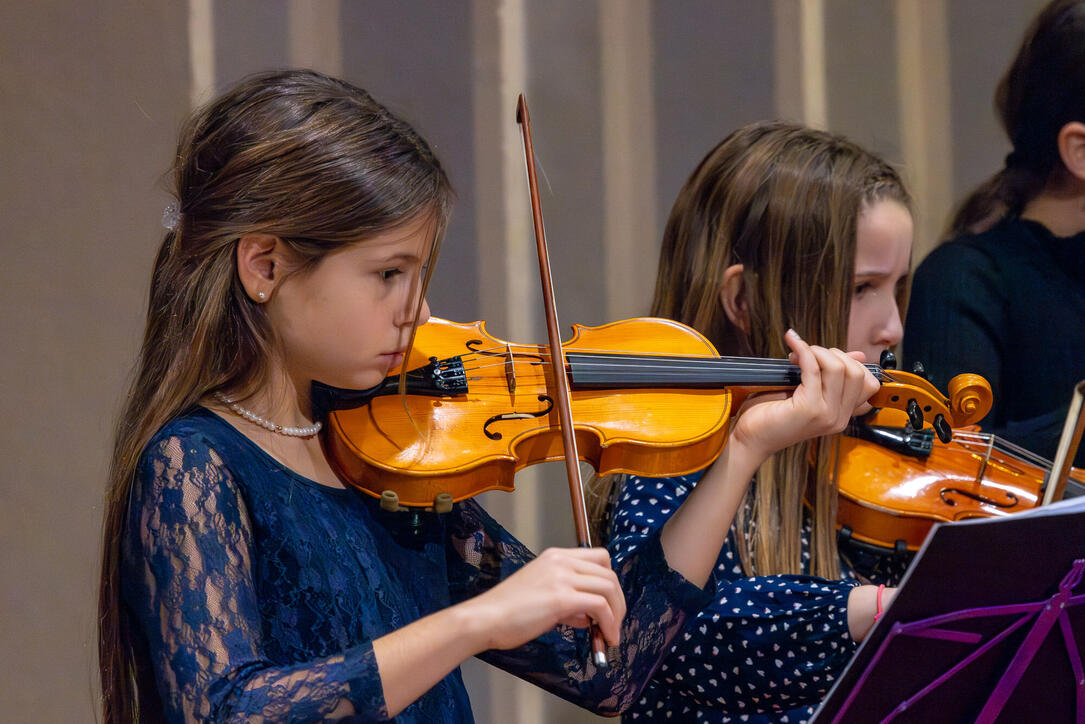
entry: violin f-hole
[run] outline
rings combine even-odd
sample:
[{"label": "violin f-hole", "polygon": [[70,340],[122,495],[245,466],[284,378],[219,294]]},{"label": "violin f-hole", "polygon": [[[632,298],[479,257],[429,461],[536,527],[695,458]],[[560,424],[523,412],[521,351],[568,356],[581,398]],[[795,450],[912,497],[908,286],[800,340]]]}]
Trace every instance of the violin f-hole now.
[{"label": "violin f-hole", "polygon": [[999,502],[985,496],[977,494],[957,488],[945,488],[940,491],[940,496],[943,502],[950,506],[955,506],[959,504],[948,495],[952,494],[956,494],[973,500],[982,504],[991,505],[1000,509],[1007,510],[1014,508],[1020,503],[1019,499],[1014,493],[1006,492],[1008,502]]},{"label": "violin f-hole", "polygon": [[493,416],[487,420],[483,427],[483,431],[487,438],[494,440],[499,440],[503,437],[501,433],[489,430],[491,425],[502,421],[537,418],[546,416],[553,410],[554,404],[553,400],[547,395],[538,395],[538,401],[546,403],[546,408],[542,410],[533,412],[518,412],[516,411]]}]

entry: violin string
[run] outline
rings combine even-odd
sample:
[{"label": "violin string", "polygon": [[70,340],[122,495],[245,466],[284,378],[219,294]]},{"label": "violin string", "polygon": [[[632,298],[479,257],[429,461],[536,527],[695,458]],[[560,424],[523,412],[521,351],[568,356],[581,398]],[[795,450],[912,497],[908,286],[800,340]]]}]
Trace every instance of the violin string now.
[{"label": "violin string", "polygon": [[[668,364],[673,364],[685,359],[698,360],[704,360],[699,365],[724,371],[742,371],[760,368],[776,372],[783,370],[799,370],[799,366],[785,359],[732,357],[723,356],[717,357],[711,356],[699,357],[665,356]],[[624,353],[609,353],[597,361],[593,360],[580,363],[589,366],[595,364],[606,365],[614,363],[628,362],[638,366],[643,365],[644,356]],[[864,364],[866,368],[879,379],[882,375],[882,370],[879,366],[871,364]]]},{"label": "violin string", "polygon": [[[978,432],[966,430],[953,430],[953,440],[962,444],[974,454],[983,455],[993,440],[993,449],[998,452],[1020,462],[1033,465],[1047,472],[1051,470],[1053,464],[1051,460],[1018,445],[997,435],[990,433]],[[1005,464],[1004,460],[997,461]]]},{"label": "violin string", "polygon": [[[598,355],[608,360],[626,359],[638,362],[654,356],[665,357],[669,359],[685,359],[711,361],[731,361],[772,365],[794,365],[786,359],[722,356],[718,355],[669,355],[665,354],[653,355],[649,353],[605,349],[579,348],[565,350],[567,355],[578,355],[585,356]],[[488,356],[503,355],[511,349],[514,357],[517,353],[540,357],[549,357],[550,353],[548,349],[530,345],[514,345],[510,344],[475,350],[459,356],[466,358],[483,355]],[[872,371],[882,372],[889,376],[888,372],[876,364],[864,363],[866,367]]]},{"label": "violin string", "polygon": [[[577,349],[566,354],[580,358],[579,364],[586,366],[604,366],[625,364],[641,368],[655,360],[661,365],[667,365],[689,361],[702,367],[730,369],[732,368],[745,369],[756,367],[783,369],[798,368],[792,362],[782,359],[766,359],[756,358],[684,355],[659,355],[586,351]],[[503,356],[504,348],[495,348],[494,352],[487,350],[476,350],[471,353],[459,355],[461,360],[470,360],[479,359],[484,356]],[[524,356],[548,358],[549,352]],[[881,371],[876,365],[865,365],[872,371]],[[495,364],[505,364],[506,360],[499,360]]]},{"label": "violin string", "polygon": [[978,445],[982,448],[986,448],[993,438],[994,444],[994,449],[1024,462],[1033,464],[1046,470],[1050,470],[1053,462],[1029,450],[991,433],[976,432],[963,430],[955,430],[953,436],[954,440],[964,443],[973,443]]},{"label": "violin string", "polygon": [[[792,369],[799,370],[794,366],[788,367],[784,366],[773,368],[763,366],[734,363],[715,365],[700,363],[690,364],[683,360],[663,361],[652,363],[647,363],[642,360],[636,364],[613,364],[609,362],[588,362],[578,361],[577,366],[584,369],[611,369],[641,371],[657,371],[661,372],[672,371],[757,371],[778,374]],[[494,367],[502,367],[507,364],[503,360],[475,365],[464,365],[464,369],[472,371]],[[538,364],[529,361],[516,363],[520,365],[538,366]]]},{"label": "violin string", "polygon": [[[732,357],[713,355],[659,355],[669,359],[682,358],[694,360],[742,362],[748,364],[781,365],[795,366],[788,359]],[[528,355],[547,358],[550,354],[548,349],[530,345],[510,344],[481,349],[460,356],[464,358],[482,355],[502,355],[510,350]],[[626,359],[641,363],[645,357],[650,357],[654,355],[637,352],[626,352],[607,349],[578,348],[570,350],[565,350],[567,355],[579,355],[584,356],[599,355],[606,358],[606,361]],[[873,363],[864,363],[864,366],[880,379],[891,381],[897,381],[890,372]]]},{"label": "violin string", "polygon": [[[787,360],[734,357],[685,357],[661,356],[658,363],[660,368],[673,365],[681,365],[687,360],[698,361],[697,369],[738,370],[762,369],[773,372],[799,370],[799,366]],[[640,368],[645,366],[645,356],[618,354],[586,360],[578,363],[586,367],[620,365],[627,362],[630,367]],[[873,372],[879,372],[880,368],[875,365],[864,365]],[[646,356],[650,360],[654,358]],[[686,369],[680,366],[679,369]]]},{"label": "violin string", "polygon": [[[587,367],[625,366],[641,369],[654,363],[660,367],[693,362],[698,368],[715,368],[724,369],[739,368],[743,369],[756,367],[782,369],[798,368],[786,360],[762,360],[754,358],[699,356],[662,356],[621,354],[593,355],[578,351],[568,355],[578,357],[578,364]],[[461,360],[470,361],[493,356],[476,353],[460,355]],[[494,359],[494,365],[505,365],[508,359]],[[541,355],[524,355],[525,357],[548,358],[548,354]],[[538,364],[528,359],[527,364]]]},{"label": "violin string", "polygon": [[[670,365],[687,360],[695,362],[700,368],[739,369],[749,369],[753,367],[794,368],[798,367],[786,359],[770,359],[735,357],[723,357],[711,355],[653,355],[641,353],[614,352],[609,350],[587,350],[578,348],[566,354],[582,358],[577,362],[582,366],[599,365],[603,366],[614,365],[627,362],[642,370],[645,366],[645,359],[662,358],[661,364]],[[494,347],[489,349],[476,350],[459,356],[464,360],[471,360],[486,356],[503,356],[507,351],[507,347]],[[526,349],[532,349],[532,353],[521,353],[528,356],[546,359],[550,356],[548,351],[542,351],[534,347],[522,347]],[[881,367],[868,364],[867,367],[876,375],[881,374]],[[505,364],[506,360],[501,360],[498,364]],[[592,360],[593,355],[599,359]]]},{"label": "violin string", "polygon": [[[668,359],[687,359],[708,361],[738,361],[748,364],[787,366],[792,364],[786,359],[775,359],[752,357],[730,357],[715,355],[655,355],[643,353],[606,350],[594,350],[590,348],[577,347],[573,350],[565,350],[565,355],[592,356],[599,356],[601,363],[605,364],[612,360],[629,360],[639,364],[646,358],[661,357]],[[458,356],[463,359],[485,356],[505,356],[511,346],[514,358],[518,350],[521,355],[549,358],[551,351],[531,345],[499,345],[469,352]]]},{"label": "violin string", "polygon": [[[662,380],[674,374],[713,372],[751,375],[747,383],[752,384],[771,382],[781,370],[799,369],[787,359],[725,357],[710,355],[657,355],[664,360],[646,364],[645,359],[652,359],[654,355],[579,348],[567,353],[579,357],[577,364],[582,368],[617,367],[623,365],[636,368],[637,376],[643,381]],[[521,355],[541,359],[546,363],[550,357],[549,351],[535,346],[506,344],[472,351],[458,356],[461,361],[469,362],[488,357],[501,357],[506,359],[495,359],[492,365],[464,366],[465,372],[477,372],[492,366],[504,366],[508,361],[506,355],[511,352],[515,365],[516,350],[520,350]],[[880,383],[894,380],[878,365],[864,364]],[[758,376],[758,372],[768,372],[769,378]],[[697,366],[682,366],[687,360]]]},{"label": "violin string", "polygon": [[[677,361],[669,363],[645,364],[642,359],[637,365],[628,364],[623,367],[635,371],[638,380],[673,380],[676,375],[703,373],[707,372],[740,374],[745,375],[751,384],[758,382],[771,381],[779,382],[781,373],[793,369],[798,370],[796,366],[770,368],[763,366],[730,362],[719,365],[707,365],[703,363],[692,365]],[[503,368],[506,363],[502,361],[495,361],[488,364],[464,365],[464,372],[473,373],[492,368]],[[582,369],[622,369],[623,365],[604,362],[582,362],[577,365]]]},{"label": "violin string", "polygon": [[[639,380],[670,380],[676,375],[711,372],[744,375],[749,384],[775,382],[779,385],[780,373],[800,369],[784,360],[761,360],[742,358],[681,358],[647,362],[643,356],[618,356],[601,360],[584,361],[580,360],[576,363],[580,369],[632,369]],[[465,372],[476,372],[495,367],[504,367],[507,362],[503,360],[494,360],[491,364],[464,365]],[[878,369],[872,370],[877,376]],[[537,363],[527,362],[532,365]]]}]

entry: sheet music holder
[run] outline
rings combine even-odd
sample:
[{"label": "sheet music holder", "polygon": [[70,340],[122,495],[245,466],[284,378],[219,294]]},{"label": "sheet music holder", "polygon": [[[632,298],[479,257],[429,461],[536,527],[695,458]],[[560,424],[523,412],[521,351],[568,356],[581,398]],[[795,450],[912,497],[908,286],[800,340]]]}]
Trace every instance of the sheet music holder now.
[{"label": "sheet music holder", "polygon": [[1085,582],[1085,496],[1006,517],[969,520],[937,526],[925,542],[905,576],[898,596],[876,625],[811,720],[819,724],[882,722],[1085,722]]}]

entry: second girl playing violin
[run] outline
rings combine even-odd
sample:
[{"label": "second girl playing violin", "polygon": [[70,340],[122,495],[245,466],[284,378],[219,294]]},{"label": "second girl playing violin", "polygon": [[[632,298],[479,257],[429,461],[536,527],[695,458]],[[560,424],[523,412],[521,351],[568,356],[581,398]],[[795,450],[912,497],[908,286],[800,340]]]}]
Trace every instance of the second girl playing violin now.
[{"label": "second girl playing violin", "polygon": [[[766,122],[740,128],[709,152],[682,188],[666,226],[652,314],[687,323],[705,334],[722,354],[768,357],[784,355],[783,334],[789,327],[822,344],[856,350],[872,361],[902,338],[900,310],[909,269],[913,227],[907,194],[897,173],[880,159],[840,137],[784,123]],[[731,534],[716,562],[717,594],[682,636],[630,712],[628,719],[659,718],[704,722],[805,720],[896,591],[861,583],[838,555],[832,437],[777,452],[758,471],[750,490],[727,511],[716,509],[710,524]],[[706,478],[691,475],[663,480],[629,476],[616,494],[611,517],[610,546],[618,562],[637,552],[698,493]]]},{"label": "second girl playing violin", "polygon": [[[474,654],[581,705],[612,714],[632,704],[669,643],[707,598],[703,592],[727,530],[704,522],[730,515],[751,475],[768,454],[806,438],[839,430],[878,384],[854,358],[786,338],[804,380],[793,395],[751,406],[735,425],[731,441],[682,511],[613,570],[603,549],[551,549],[536,558],[470,499],[428,519],[421,532],[405,534],[396,515],[341,485],[319,442],[310,397],[312,380],[359,390],[376,384],[401,362],[413,328],[429,316],[423,290],[450,207],[449,181],[427,144],[414,130],[357,87],[316,73],[297,71],[253,76],[200,111],[185,126],[174,161],[176,202],[152,272],[147,327],[135,378],[118,428],[109,487],[99,611],[99,654],[105,721],[335,721],[468,722],[473,718],[458,664]],[[586,646],[571,628],[592,622],[620,652],[618,664],[601,671],[585,661]]]}]

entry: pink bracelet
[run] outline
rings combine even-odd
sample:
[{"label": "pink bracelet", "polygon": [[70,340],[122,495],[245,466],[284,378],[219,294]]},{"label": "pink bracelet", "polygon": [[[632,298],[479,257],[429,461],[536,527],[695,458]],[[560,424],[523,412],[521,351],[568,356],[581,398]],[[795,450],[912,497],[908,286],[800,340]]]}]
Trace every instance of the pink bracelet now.
[{"label": "pink bracelet", "polygon": [[876,598],[877,611],[873,619],[876,622],[881,616],[883,612],[883,592],[886,587],[884,584],[880,584],[877,591]]}]

